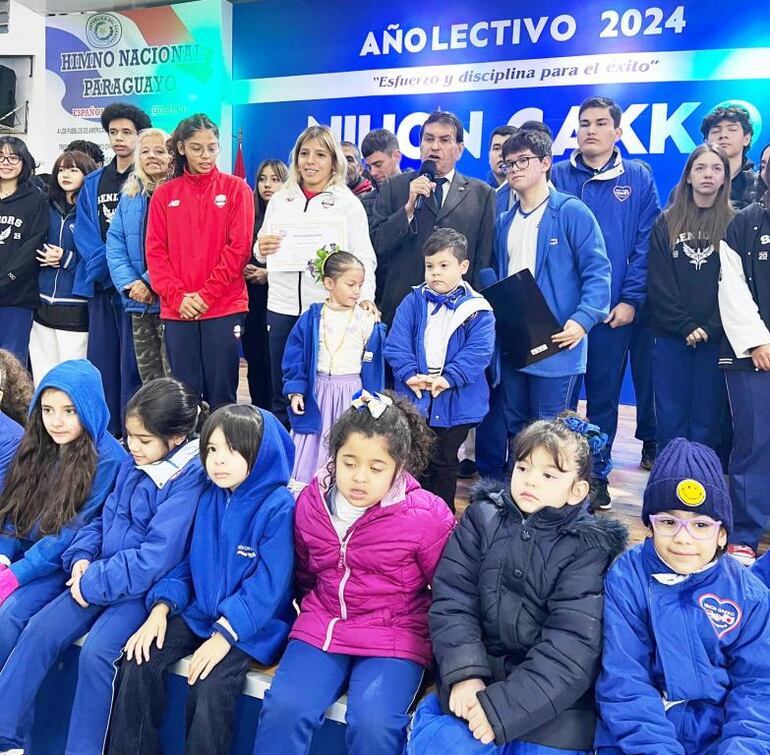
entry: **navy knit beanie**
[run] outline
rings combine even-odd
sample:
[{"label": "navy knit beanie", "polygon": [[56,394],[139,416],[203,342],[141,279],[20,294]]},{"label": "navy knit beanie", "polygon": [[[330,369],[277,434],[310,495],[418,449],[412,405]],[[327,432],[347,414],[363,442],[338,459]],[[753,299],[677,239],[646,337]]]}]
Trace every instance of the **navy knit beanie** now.
[{"label": "navy knit beanie", "polygon": [[669,442],[657,458],[644,493],[642,519],[645,525],[650,526],[650,515],[672,510],[688,511],[721,521],[728,533],[732,530],[732,507],[719,458],[713,450],[705,445],[680,438],[676,438]]}]

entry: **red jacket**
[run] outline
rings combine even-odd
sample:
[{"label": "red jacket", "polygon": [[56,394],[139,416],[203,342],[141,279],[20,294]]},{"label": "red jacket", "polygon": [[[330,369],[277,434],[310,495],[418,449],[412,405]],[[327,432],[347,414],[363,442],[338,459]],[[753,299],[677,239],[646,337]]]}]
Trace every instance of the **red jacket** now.
[{"label": "red jacket", "polygon": [[422,489],[411,475],[404,472],[381,502],[371,507],[349,528],[341,542],[332,523],[330,513],[317,477],[300,494],[295,509],[295,536],[296,578],[301,597],[301,609],[290,635],[325,651],[350,655],[405,659],[429,666],[433,658],[428,627],[428,611],[431,601],[430,584],[445,544],[456,524],[452,513],[440,498]]},{"label": "red jacket", "polygon": [[251,190],[243,179],[220,172],[215,166],[209,174],[192,175],[188,173],[161,185],[154,191],[149,210],[146,241],[146,259],[152,287],[160,299],[162,319],[181,320],[179,309],[184,293],[199,293],[210,309],[198,319],[209,319],[248,311],[248,295],[242,271],[250,258],[254,220],[254,202]]}]

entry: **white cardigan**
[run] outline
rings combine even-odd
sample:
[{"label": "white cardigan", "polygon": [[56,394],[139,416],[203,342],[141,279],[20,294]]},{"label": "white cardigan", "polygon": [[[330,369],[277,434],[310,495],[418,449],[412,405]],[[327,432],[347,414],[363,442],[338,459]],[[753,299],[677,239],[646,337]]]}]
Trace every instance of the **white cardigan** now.
[{"label": "white cardigan", "polygon": [[[367,216],[361,201],[345,186],[333,185],[309,200],[298,186],[282,188],[268,202],[264,221],[259,236],[267,234],[273,223],[290,221],[304,215],[322,218],[332,215],[340,215],[345,219],[348,251],[364,263],[365,279],[362,288],[361,301],[374,301],[376,258],[370,239]],[[278,314],[298,316],[305,312],[311,304],[325,301],[328,295],[322,284],[315,281],[310,271],[298,272],[269,272],[267,309]]]}]

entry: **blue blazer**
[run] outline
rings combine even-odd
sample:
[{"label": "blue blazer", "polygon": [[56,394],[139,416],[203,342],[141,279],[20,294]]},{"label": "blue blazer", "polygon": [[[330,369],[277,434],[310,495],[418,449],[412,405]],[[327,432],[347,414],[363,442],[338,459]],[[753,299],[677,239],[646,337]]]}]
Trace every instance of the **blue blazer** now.
[{"label": "blue blazer", "polygon": [[[770,592],[750,571],[728,556],[721,557],[710,569],[678,579],[656,553],[652,539],[621,555],[606,577],[602,668],[595,691],[600,718],[595,743],[599,755],[627,753],[659,753],[663,755],[766,752],[770,731]],[[678,703],[665,709],[662,697]]]},{"label": "blue blazer", "polygon": [[[301,394],[304,398],[304,415],[297,415],[288,407],[289,419],[293,431],[297,433],[316,434],[322,431],[322,417],[315,396],[314,389],[319,343],[319,331],[322,303],[315,303],[300,317],[290,332],[284,352],[282,363],[284,395]],[[361,374],[362,385],[366,390],[380,392],[384,386],[384,365],[383,352],[386,329],[384,323],[376,323],[365,348]]]},{"label": "blue blazer", "polygon": [[122,195],[108,230],[106,245],[106,257],[111,279],[120,294],[124,311],[128,312],[156,314],[160,312],[159,299],[152,305],[142,304],[128,297],[125,288],[140,278],[151,288],[145,255],[145,217],[148,206],[148,198],[144,193],[133,196]]},{"label": "blue blazer", "polygon": [[165,459],[150,465],[139,467],[130,459],[125,461],[119,473],[114,490],[105,503],[102,514],[81,530],[62,557],[63,568],[69,572],[76,561],[86,558],[91,564],[81,579],[81,591],[87,602],[97,605],[109,605],[124,599],[143,597],[155,583],[184,558],[196,507],[207,480],[198,457],[198,443],[197,438],[174,450]]},{"label": "blue blazer", "polygon": [[441,373],[452,387],[433,399],[425,390],[419,400],[405,381],[417,374],[428,374],[428,367],[424,348],[426,327],[429,315],[423,284],[414,288],[397,309],[385,349],[385,358],[393,369],[395,390],[409,398],[426,418],[429,425],[437,427],[451,427],[462,424],[478,424],[487,413],[489,406],[489,388],[484,372],[492,359],[495,342],[495,320],[489,303],[466,284],[466,294],[453,312],[452,329],[447,348],[445,362]]},{"label": "blue blazer", "polygon": [[295,615],[292,605],[294,557],[293,530],[294,499],[287,487],[294,461],[294,445],[289,435],[272,414],[262,410],[263,434],[257,458],[247,479],[231,494],[209,482],[197,508],[189,553],[186,559],[154,587],[146,599],[148,609],[160,601],[168,604],[174,614],[180,613],[190,629],[202,639],[208,639],[215,630],[238,648],[263,664],[272,664],[282,649]]},{"label": "blue blazer", "polygon": [[[580,324],[588,333],[593,326],[603,320],[609,312],[611,271],[601,231],[591,211],[580,200],[552,189],[539,227],[534,277],[557,321],[563,325],[569,318]],[[557,377],[585,373],[588,340],[584,338],[574,349],[562,351],[520,371],[536,376]],[[518,201],[515,207],[497,218],[494,261],[497,281],[508,276],[508,233],[518,207]]]},{"label": "blue blazer", "polygon": [[553,165],[551,181],[560,191],[573,195],[585,203],[595,216],[601,229],[612,268],[610,308],[621,302],[634,306],[638,314],[646,297],[647,283],[647,264],[650,234],[655,220],[660,212],[660,203],[652,175],[648,169],[635,160],[623,159],[617,151],[614,160],[597,174],[579,159],[576,151],[570,158]]}]

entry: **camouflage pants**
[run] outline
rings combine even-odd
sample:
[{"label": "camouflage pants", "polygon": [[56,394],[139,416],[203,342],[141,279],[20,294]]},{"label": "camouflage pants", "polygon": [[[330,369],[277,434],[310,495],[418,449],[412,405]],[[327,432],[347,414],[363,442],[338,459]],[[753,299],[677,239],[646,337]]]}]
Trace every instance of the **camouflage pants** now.
[{"label": "camouflage pants", "polygon": [[171,372],[163,336],[163,327],[159,315],[145,313],[141,314],[131,313],[134,347],[139,373],[143,384],[160,377],[170,376]]}]

